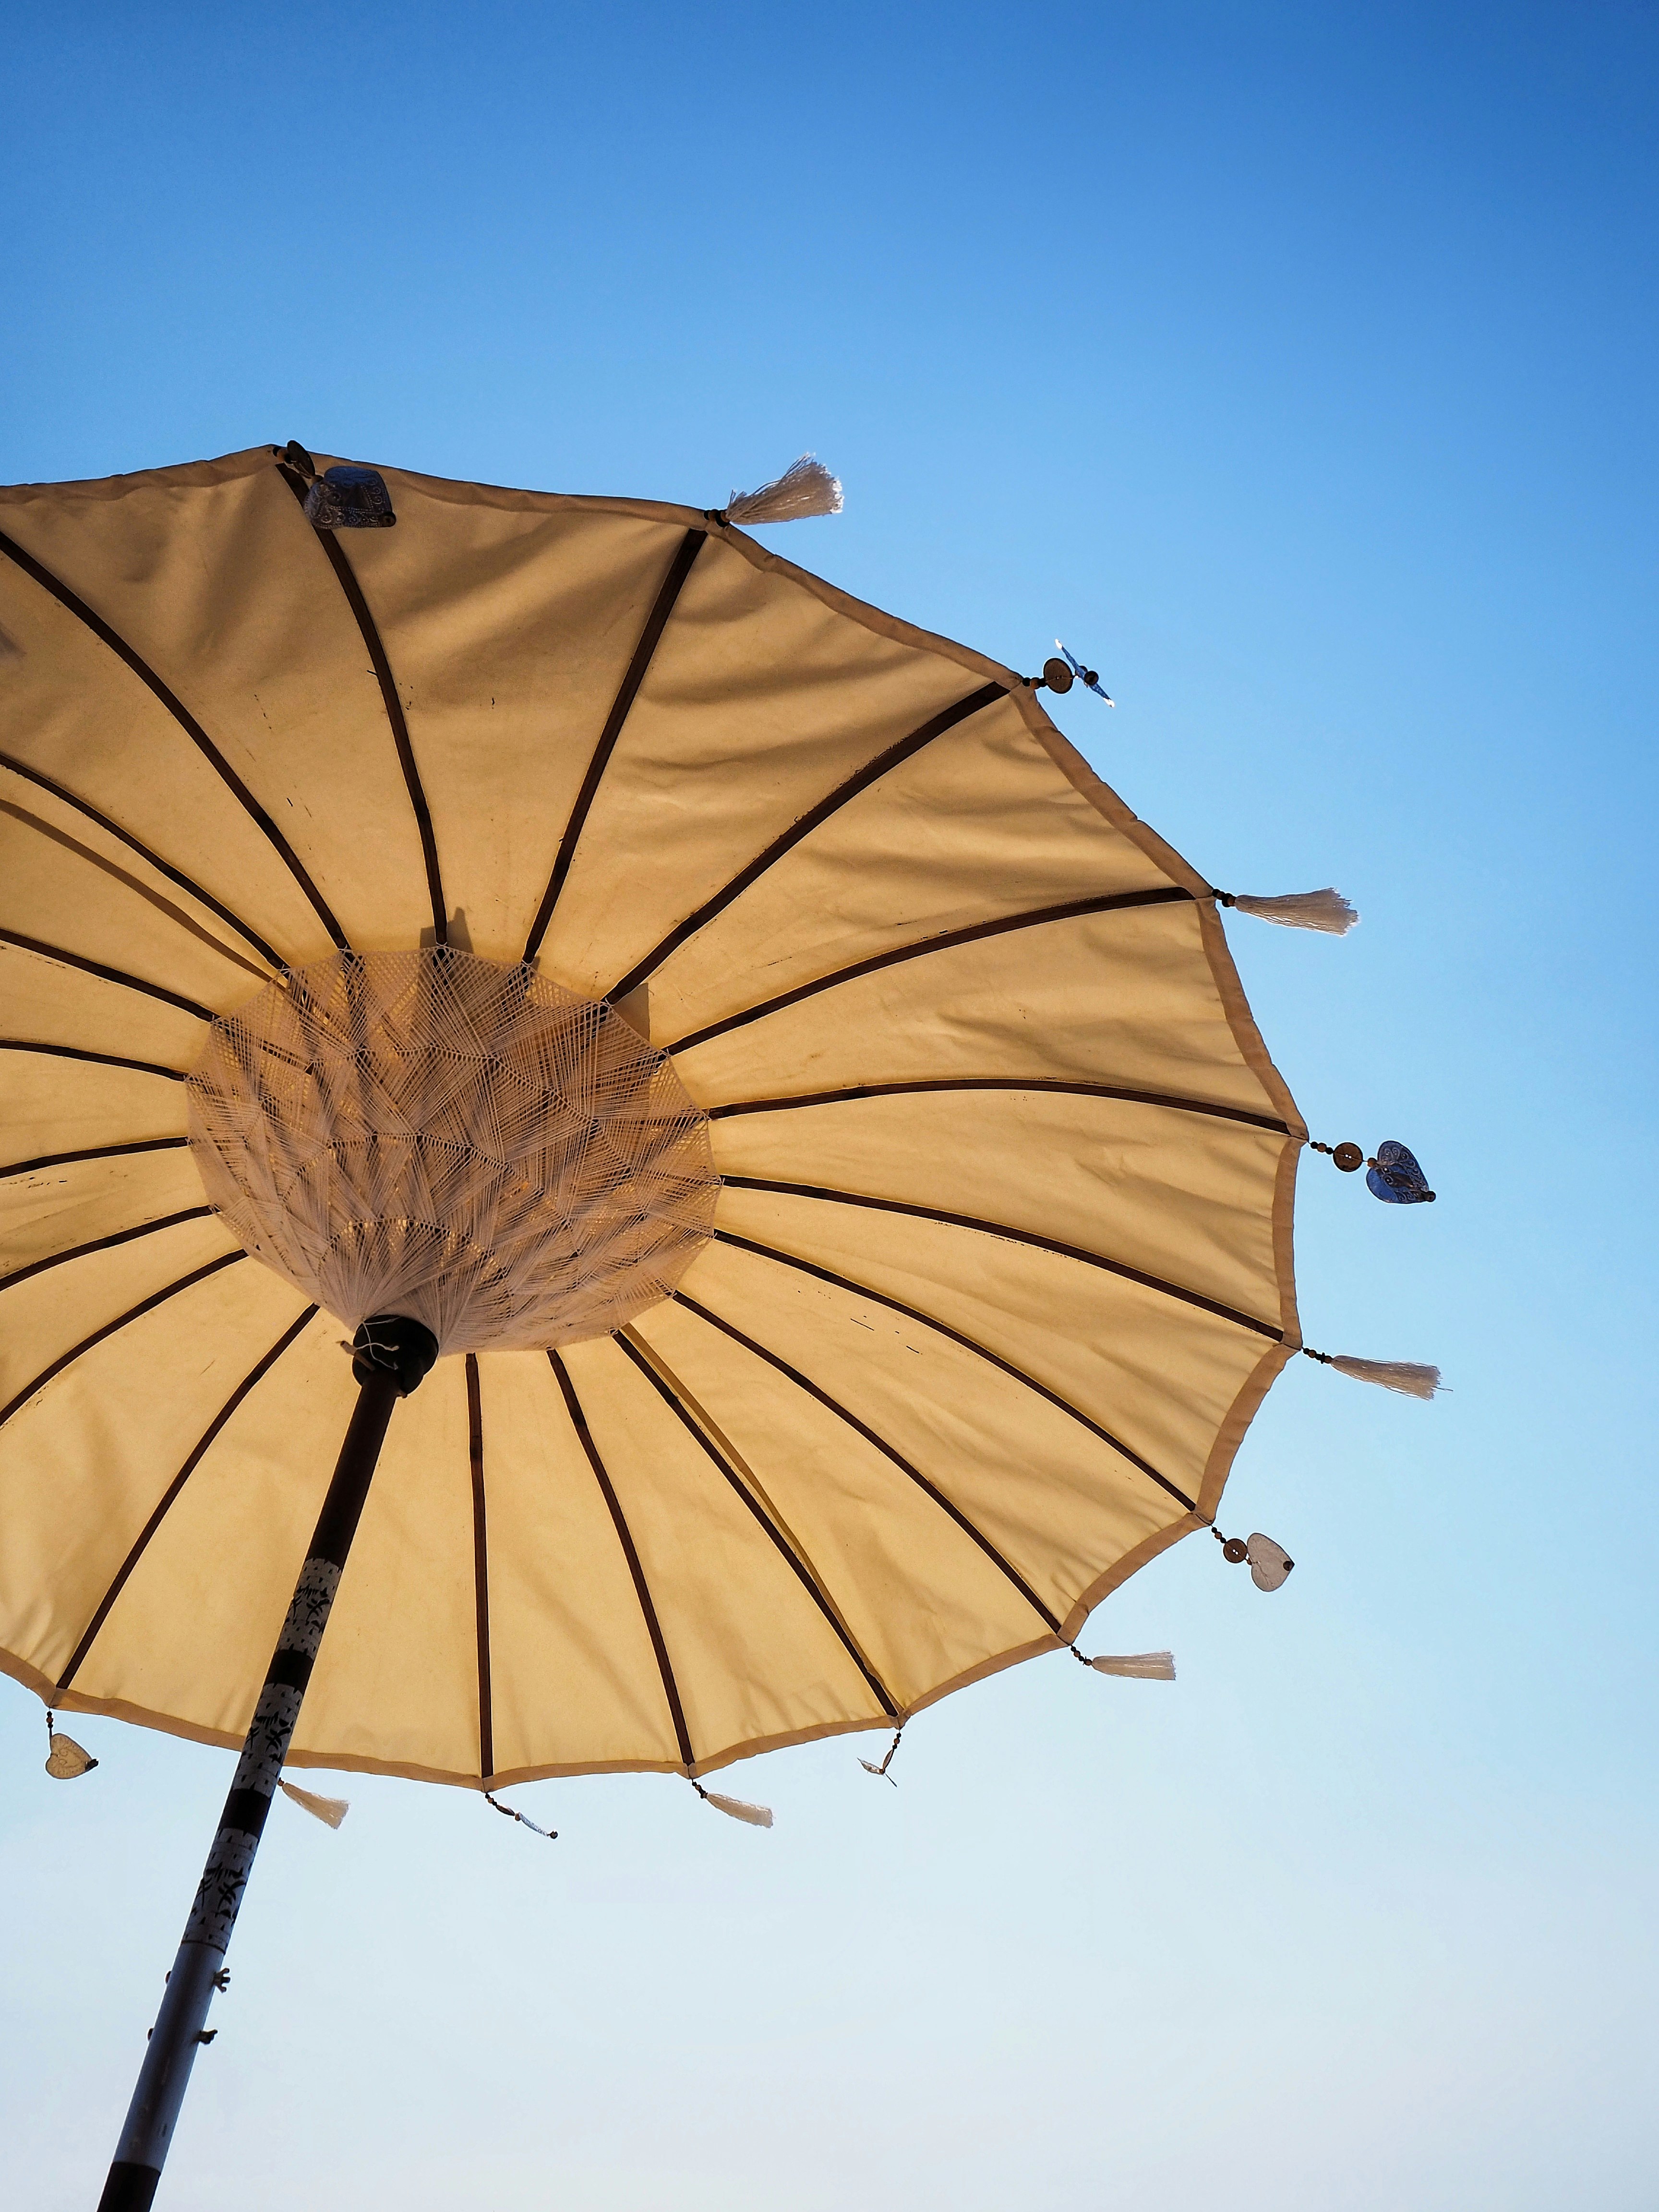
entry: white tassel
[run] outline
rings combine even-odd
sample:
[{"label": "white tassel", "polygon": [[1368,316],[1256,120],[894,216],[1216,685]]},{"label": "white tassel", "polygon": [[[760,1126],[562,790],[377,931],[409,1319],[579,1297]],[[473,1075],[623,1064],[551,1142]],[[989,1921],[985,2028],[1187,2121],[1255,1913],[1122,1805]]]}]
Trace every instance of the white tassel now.
[{"label": "white tassel", "polygon": [[319,1795],[301,1789],[284,1778],[279,1783],[283,1793],[303,1809],[336,1831],[339,1828],[349,1808],[349,1801]]},{"label": "white tassel", "polygon": [[729,1816],[750,1825],[769,1829],[774,1824],[774,1816],[771,1809],[708,1790],[694,1782],[694,1786],[703,1801]]},{"label": "white tassel", "polygon": [[1356,925],[1360,916],[1346,897],[1332,887],[1315,891],[1273,896],[1223,896],[1223,902],[1235,907],[1239,911],[1279,925],[1341,935]]},{"label": "white tassel", "polygon": [[1442,1387],[1439,1369],[1436,1365],[1402,1362],[1387,1362],[1344,1356],[1332,1356],[1328,1361],[1336,1370],[1352,1378],[1369,1382],[1421,1400],[1431,1400]]},{"label": "white tassel", "polygon": [[1108,1675],[1152,1680],[1175,1680],[1176,1672],[1173,1654],[1168,1650],[1119,1656],[1097,1656],[1087,1662],[1096,1670]]},{"label": "white tassel", "polygon": [[723,513],[726,520],[735,525],[773,523],[839,514],[842,509],[842,486],[811,454],[803,454],[778,478],[747,494],[733,491]]}]

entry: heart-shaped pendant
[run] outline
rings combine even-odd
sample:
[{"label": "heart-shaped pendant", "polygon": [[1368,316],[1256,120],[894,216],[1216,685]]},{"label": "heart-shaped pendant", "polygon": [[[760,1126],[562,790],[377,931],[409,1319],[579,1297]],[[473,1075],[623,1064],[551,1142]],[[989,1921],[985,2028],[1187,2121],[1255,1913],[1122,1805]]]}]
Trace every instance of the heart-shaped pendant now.
[{"label": "heart-shaped pendant", "polygon": [[1258,1589],[1269,1591],[1280,1588],[1293,1568],[1294,1562],[1276,1541],[1258,1532],[1251,1535],[1245,1547],[1253,1580]]},{"label": "heart-shaped pendant", "polygon": [[1384,1202],[1399,1205],[1432,1202],[1436,1198],[1414,1155],[1407,1146],[1393,1139],[1381,1144],[1374,1158],[1369,1164],[1365,1182],[1375,1197]]},{"label": "heart-shaped pendant", "polygon": [[76,1778],[93,1770],[100,1762],[89,1755],[82,1746],[64,1734],[54,1731],[51,1734],[49,1754],[45,1771],[55,1778]]}]

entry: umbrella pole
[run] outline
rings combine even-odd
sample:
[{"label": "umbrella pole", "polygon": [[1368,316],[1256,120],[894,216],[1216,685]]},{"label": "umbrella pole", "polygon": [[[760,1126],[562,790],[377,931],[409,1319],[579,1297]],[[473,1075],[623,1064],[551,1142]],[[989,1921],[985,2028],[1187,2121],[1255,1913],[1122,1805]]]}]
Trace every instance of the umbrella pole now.
[{"label": "umbrella pole", "polygon": [[214,2033],[204,2027],[213,1994],[228,1984],[224,1956],[331,1607],[397,1399],[413,1389],[435,1358],[436,1342],[421,1325],[401,1317],[377,1316],[357,1330],[353,1365],[361,1388],[328,1492],[276,1648],[166,1989],[98,2212],[149,2212],[198,2050]]}]

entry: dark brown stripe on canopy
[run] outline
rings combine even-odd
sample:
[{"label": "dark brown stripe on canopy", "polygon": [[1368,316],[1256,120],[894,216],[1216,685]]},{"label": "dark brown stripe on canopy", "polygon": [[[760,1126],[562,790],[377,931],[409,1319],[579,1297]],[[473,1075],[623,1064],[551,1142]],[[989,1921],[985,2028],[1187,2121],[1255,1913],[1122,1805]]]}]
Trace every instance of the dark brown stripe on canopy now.
[{"label": "dark brown stripe on canopy", "polygon": [[80,1341],[40,1373],[0,1411],[0,1427],[39,1390],[88,1351],[178,1294],[249,1256],[240,1249],[217,1258],[155,1292]]},{"label": "dark brown stripe on canopy", "polygon": [[1005,686],[992,682],[932,718],[872,759],[805,813],[711,897],[671,931],[652,951],[605,994],[612,1000],[623,998],[648,977],[665,958],[726,908],[798,843],[881,777],[984,707],[1007,695]]},{"label": "dark brown stripe on canopy", "polygon": [[[268,970],[214,930],[131,869],[38,812],[8,798],[0,798],[0,816],[56,847],[82,866],[94,868],[130,896],[143,902],[179,929],[262,984],[270,981]],[[85,911],[88,902],[83,888],[70,902],[76,910]],[[124,917],[117,933],[125,935],[131,924]]]},{"label": "dark brown stripe on canopy", "polygon": [[792,1571],[858,1669],[886,1717],[896,1720],[899,1711],[886,1687],[862,1653],[828,1595],[817,1572],[797,1552],[690,1411],[668,1378],[665,1362],[653,1346],[648,1359],[625,1329],[615,1340],[721,1474]]},{"label": "dark brown stripe on canopy", "polygon": [[1277,1343],[1284,1340],[1282,1329],[1188,1289],[1099,1254],[1003,1224],[920,1205],[828,1188],[727,1174],[722,1176],[723,1187],[799,1197],[893,1213],[988,1235],[1093,1267],[1240,1326]]},{"label": "dark brown stripe on canopy", "polygon": [[215,1210],[205,1204],[113,1233],[36,1261],[0,1279],[0,1293],[57,1267],[97,1252],[111,1249],[189,1221],[210,1216]]},{"label": "dark brown stripe on canopy", "polygon": [[0,550],[81,621],[143,683],[197,747],[286,866],[334,943],[341,950],[348,949],[345,937],[313,882],[276,825],[231,768],[193,714],[135,650],[80,597],[4,533],[0,532]]},{"label": "dark brown stripe on canopy", "polygon": [[828,1091],[734,1102],[705,1109],[710,1120],[897,1096],[981,1091],[1071,1095],[1164,1108],[1224,1120],[1279,1135],[1289,1134],[1286,1125],[1279,1119],[1235,1108],[1173,1095],[1161,1094],[1088,1081],[1018,1077],[928,1079],[860,1085]]},{"label": "dark brown stripe on canopy", "polygon": [[188,1479],[240,1404],[313,1318],[319,1309],[312,1304],[306,1309],[234,1389],[167,1486],[100,1602],[56,1686],[60,1693],[69,1688],[119,1595]]},{"label": "dark brown stripe on canopy", "polygon": [[1094,896],[994,919],[933,936],[867,957],[704,1027],[663,1048],[671,1054],[681,1053],[823,992],[887,968],[1005,933],[1097,914],[1192,901],[1194,895],[1182,887],[1170,886],[1138,892]]},{"label": "dark brown stripe on canopy", "polygon": [[214,1012],[184,996],[114,968],[7,928],[0,928],[0,942],[144,994],[210,1024],[216,1018]]},{"label": "dark brown stripe on canopy", "polygon": [[188,1146],[188,1136],[170,1136],[73,1150],[7,1164],[0,1164],[0,1179],[84,1161],[118,1158],[136,1154]]},{"label": "dark brown stripe on canopy", "polygon": [[93,805],[51,777],[9,754],[0,753],[0,765],[53,796],[112,836],[175,886],[202,904],[238,933],[274,968],[282,968],[285,963],[268,944],[226,906]]},{"label": "dark brown stripe on canopy", "polygon": [[712,1232],[715,1240],[804,1273],[859,1298],[884,1307],[941,1335],[992,1365],[1068,1416],[1142,1473],[1188,1510],[1195,1510],[1194,1501],[1136,1452],[1058,1393],[974,1339],[930,1314],[802,1258],[717,1227]]},{"label": "dark brown stripe on canopy", "polygon": [[493,1705],[490,1650],[486,1509],[481,1394],[477,1355],[469,1352],[465,1358],[473,1522],[480,1760],[480,1778],[488,1783],[494,1776]]},{"label": "dark brown stripe on canopy", "polygon": [[991,1540],[927,1476],[895,1448],[846,1407],[791,1364],[682,1290],[675,1293],[675,1302],[732,1340],[781,1374],[851,1428],[927,1495],[984,1553],[1055,1634],[1060,1634],[1060,1622]]},{"label": "dark brown stripe on canopy", "polygon": [[[404,708],[379,629],[347,554],[332,530],[313,526],[313,533],[324,550],[356,622],[376,677],[420,838],[437,943],[447,942],[447,912],[431,815],[415,759]],[[307,490],[301,479],[291,470],[278,470],[303,509]]]},{"label": "dark brown stripe on canopy", "polygon": [[550,1349],[547,1355],[572,1422],[608,1508],[630,1573],[655,1656],[684,1768],[689,1775],[696,1762],[678,1687],[655,1607],[623,1509],[594,1441],[568,1370],[556,1351]]},{"label": "dark brown stripe on canopy", "polygon": [[546,890],[532,926],[522,957],[527,963],[539,949],[572,865],[579,841],[602,778],[672,611],[708,533],[695,528],[686,531],[653,605],[588,766],[556,854]]},{"label": "dark brown stripe on canopy", "polygon": [[40,1054],[150,1074],[181,1083],[188,1079],[185,1072],[137,1059],[40,1041],[0,1038],[0,1050]]}]

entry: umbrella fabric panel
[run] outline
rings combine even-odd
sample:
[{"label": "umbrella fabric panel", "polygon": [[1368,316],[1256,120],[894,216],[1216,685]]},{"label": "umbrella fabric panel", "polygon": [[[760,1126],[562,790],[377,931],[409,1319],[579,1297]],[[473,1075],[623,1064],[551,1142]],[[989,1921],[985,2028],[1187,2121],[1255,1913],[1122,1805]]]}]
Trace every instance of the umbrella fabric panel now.
[{"label": "umbrella fabric panel", "polygon": [[[75,815],[60,802],[25,789],[19,799],[0,794],[0,928],[15,931],[82,960],[89,959],[216,1014],[232,1008],[267,978],[270,970],[230,941],[222,924],[211,930],[123,865],[117,842],[95,828],[85,837]],[[0,775],[0,781],[15,788],[18,779]]]},{"label": "umbrella fabric panel", "polygon": [[477,1359],[486,1564],[484,1602],[493,1771],[499,1776],[615,1768],[677,1768],[681,1758],[648,1631],[611,1512],[574,1429],[549,1361],[537,1354],[484,1352]]},{"label": "umbrella fabric panel", "polygon": [[[0,751],[58,783],[149,850],[181,870],[273,946],[296,957],[318,957],[330,944],[313,906],[268,839],[168,706],[86,621],[0,549],[0,629],[12,643],[0,692]],[[95,559],[99,538],[118,526],[118,493],[77,505],[75,527],[64,532],[54,488],[0,491],[0,532],[54,571],[64,587],[79,592],[83,564]],[[123,864],[177,900],[181,890],[123,844]],[[212,681],[211,665],[194,671],[179,702],[189,711],[198,686]],[[92,827],[82,812],[81,835],[91,837]]]},{"label": "umbrella fabric panel", "polygon": [[830,793],[885,749],[982,685],[983,680],[939,655],[870,634],[783,578],[757,571],[734,546],[713,540],[704,544],[680,593],[599,785],[560,905],[547,959],[560,980],[585,993],[605,994],[671,930]]},{"label": "umbrella fabric panel", "polygon": [[1205,960],[1198,909],[1184,902],[1077,917],[940,947],[842,982],[702,1042],[669,1047],[682,1080],[703,1105],[905,1079],[1006,1076],[1093,1081],[1231,1107],[1277,1120],[1283,1109],[1236,1042],[1217,981]]},{"label": "umbrella fabric panel", "polygon": [[[33,951],[0,944],[0,994],[7,1038],[92,1051],[186,1072],[206,1042],[207,1025],[199,1014],[174,1006],[124,982],[82,972]],[[66,1073],[66,1082],[79,1082],[81,1077]]]},{"label": "umbrella fabric panel", "polygon": [[[226,1348],[204,1390],[188,1392],[197,1419],[192,1433],[173,1435],[165,1460],[142,1449],[153,1491],[142,1516],[122,1516],[111,1529],[108,1611],[74,1674],[70,1700],[151,1718],[176,1731],[236,1746],[245,1735],[321,1504],[353,1398],[349,1364],[337,1349],[337,1329],[320,1315],[308,1320],[293,1291],[270,1277],[273,1291],[255,1312],[240,1304],[222,1316]],[[299,1334],[249,1389],[247,1381],[299,1323]],[[256,1279],[267,1273],[252,1262],[227,1274]]]},{"label": "umbrella fabric panel", "polygon": [[[948,1386],[942,1361],[920,1369],[908,1341],[870,1352],[869,1343],[893,1318],[810,1283],[728,1280],[743,1260],[724,1255],[704,1271],[696,1308],[677,1298],[634,1328],[731,1454],[812,1571],[876,1674],[902,1710],[1000,1656],[1052,1636],[1052,1624],[962,1519],[963,1454],[953,1434],[915,1466],[927,1487],[861,1431],[850,1404],[812,1393],[763,1354],[767,1351],[812,1382],[825,1375],[844,1388],[848,1371],[830,1340],[856,1334],[866,1358],[891,1354],[922,1374],[930,1397]],[[1054,1432],[1065,1419],[1006,1381],[969,1372],[965,1356],[949,1377],[969,1392],[964,1417],[970,1424],[988,1408],[997,1432],[1020,1428],[1022,1461],[1048,1466],[1079,1456],[1078,1446]],[[704,1316],[706,1311],[727,1321],[764,1348],[758,1352]],[[767,1316],[793,1299],[805,1310],[768,1328]],[[939,1345],[913,1328],[906,1334],[930,1354]],[[990,1406],[998,1382],[1018,1408]]]},{"label": "umbrella fabric panel", "polygon": [[1012,1090],[905,1093],[729,1117],[714,1123],[716,1164],[722,1175],[817,1185],[987,1219],[1076,1246],[1276,1325],[1279,1298],[1271,1210],[1284,1137],[1244,1125],[1140,1103],[1069,1093]]},{"label": "umbrella fabric panel", "polygon": [[[35,888],[49,903],[25,898],[21,884],[10,884],[10,902],[27,913],[36,935],[57,942],[52,925],[61,911],[84,927],[87,906],[123,933],[122,949],[159,947],[159,967],[127,956],[124,969],[163,980],[171,973],[179,930],[215,956],[198,970],[202,990],[210,996],[226,987],[220,963],[227,962],[258,983],[269,975],[270,961],[228,912],[216,911],[209,897],[178,871],[169,877],[163,864],[65,784],[58,789],[35,777],[14,758],[0,760],[0,815],[27,837],[9,836],[6,875],[33,870]],[[188,978],[180,971],[173,974],[169,988],[185,988]],[[96,884],[82,872],[90,868],[109,880]],[[76,885],[67,899],[58,876]],[[64,867],[64,855],[79,866]]]},{"label": "umbrella fabric panel", "polygon": [[[184,1134],[184,1083],[145,1070],[70,1060],[0,1046],[0,1178],[5,1178],[5,1164]],[[0,1278],[15,1263],[7,1226],[0,1224]],[[0,1207],[8,1207],[15,1194],[9,1180],[0,1180]],[[60,1188],[71,1171],[68,1164],[52,1172]]]},{"label": "umbrella fabric panel", "polygon": [[[0,1663],[44,1691],[62,1680],[151,1519],[239,1384],[302,1310],[292,1291],[253,1262],[240,1258],[174,1292],[85,1351],[0,1425],[0,1486],[7,1539],[0,1552]],[[184,1732],[240,1739],[298,1562],[288,1555],[266,1567],[273,1592],[285,1569],[289,1578],[261,1650],[254,1632],[244,1653],[236,1613],[228,1616],[233,1661],[227,1686],[221,1644],[204,1636],[204,1590],[234,1563],[216,1539],[191,1557],[182,1581],[173,1569],[167,1525],[197,1478],[191,1474],[112,1602],[63,1702],[137,1709],[147,1717],[178,1717]],[[244,1404],[239,1415],[274,1462],[290,1447],[293,1433],[264,1429],[262,1413]],[[277,1474],[278,1488],[309,1492],[313,1512],[331,1463],[331,1454],[313,1482],[311,1467]]]},{"label": "umbrella fabric panel", "polygon": [[659,1624],[694,1762],[714,1759],[754,1741],[787,1740],[842,1723],[850,1711],[874,1723],[883,1709],[813,1599],[724,1474],[634,1362],[615,1342],[601,1340],[561,1354],[632,1538]]},{"label": "umbrella fabric panel", "polygon": [[431,809],[453,939],[487,957],[510,963],[521,957],[577,795],[650,609],[685,532],[680,525],[543,500],[514,507],[489,500],[457,501],[449,488],[388,469],[386,474],[399,522],[392,531],[352,532],[349,548],[398,683],[422,787]]},{"label": "umbrella fabric panel", "polygon": [[[394,1414],[340,1586],[295,1736],[295,1753],[325,1763],[428,1773],[434,1778],[477,1778],[480,1765],[472,1504],[464,1360],[443,1359]],[[347,1413],[351,1395],[349,1364],[337,1348],[332,1358],[345,1381]]]},{"label": "umbrella fabric panel", "polygon": [[[677,1303],[712,1317],[702,1327],[730,1330],[787,1365],[908,1465],[891,1468],[892,1482],[922,1478],[971,1523],[1030,1592],[1024,1635],[1054,1628],[1083,1589],[1118,1559],[1186,1513],[1182,1503],[1073,1417],[961,1343],[738,1248],[720,1244],[697,1264]],[[933,1545],[954,1558],[963,1530],[942,1511],[930,1523]]]},{"label": "umbrella fabric panel", "polygon": [[[59,487],[29,507],[12,534],[92,606],[182,700],[281,830],[352,944],[362,950],[410,945],[433,923],[420,842],[382,696],[360,629],[322,544],[267,453],[255,453],[204,467],[189,485],[169,484],[166,471],[94,486]],[[203,849],[225,807],[216,797],[209,813],[176,817],[161,849]],[[276,945],[290,965],[326,955],[331,940],[315,911],[299,938]],[[134,679],[110,657],[125,684]]]},{"label": "umbrella fabric panel", "polygon": [[991,920],[1044,910],[1074,900],[1169,889],[1171,878],[1069,783],[1028,730],[1018,702],[1006,698],[992,702],[840,806],[669,958],[653,978],[653,1020],[659,1040],[688,1035],[710,1022],[855,963]]},{"label": "umbrella fabric panel", "polygon": [[0,1410],[6,1407],[78,1344],[116,1322],[159,1291],[216,1258],[240,1249],[216,1218],[209,1213],[124,1243],[70,1259],[8,1287],[0,1344]]},{"label": "umbrella fabric panel", "polygon": [[[1045,1385],[1147,1462],[1188,1497],[1198,1500],[1217,1430],[1274,1344],[1230,1322],[1079,1262],[973,1231],[799,1196],[728,1188],[723,1191],[716,1236],[741,1238],[821,1268],[934,1318]],[[714,1262],[704,1255],[682,1287],[695,1296],[698,1272]],[[994,1510],[1006,1475],[997,1476],[990,1504]]]},{"label": "umbrella fabric panel", "polygon": [[[98,1239],[200,1206],[205,1203],[200,1179],[183,1143],[173,1148],[70,1163],[0,1179],[0,1250],[7,1276]],[[0,1078],[12,1056],[0,1052]],[[0,1307],[0,1328],[4,1325],[4,1309]]]}]

